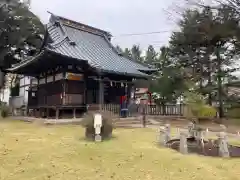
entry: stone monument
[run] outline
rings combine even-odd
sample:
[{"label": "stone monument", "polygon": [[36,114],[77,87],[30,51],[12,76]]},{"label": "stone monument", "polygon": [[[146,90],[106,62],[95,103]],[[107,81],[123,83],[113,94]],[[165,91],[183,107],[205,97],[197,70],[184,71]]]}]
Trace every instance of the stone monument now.
[{"label": "stone monument", "polygon": [[94,117],[94,121],[95,135],[95,141],[97,142],[101,142],[102,140],[101,134],[102,120],[102,115],[100,114],[95,114]]}]

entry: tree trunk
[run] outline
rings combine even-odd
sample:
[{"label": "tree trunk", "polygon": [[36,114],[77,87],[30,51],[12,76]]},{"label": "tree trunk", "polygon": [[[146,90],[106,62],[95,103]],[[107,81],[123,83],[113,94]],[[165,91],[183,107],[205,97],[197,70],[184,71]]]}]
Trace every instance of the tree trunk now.
[{"label": "tree trunk", "polygon": [[217,47],[216,55],[217,57],[217,80],[218,90],[218,94],[219,110],[219,118],[223,118],[224,116],[223,104],[222,91],[223,91],[222,84],[222,74],[221,63],[221,59],[219,49],[219,47]]},{"label": "tree trunk", "polygon": [[[208,87],[212,87],[212,75],[211,70],[212,72],[210,57],[209,59],[209,54],[207,51],[206,58],[207,64],[208,78]],[[208,103],[211,107],[212,105],[212,90],[210,90],[208,96]]]},{"label": "tree trunk", "polygon": [[199,69],[200,67],[200,90],[202,93],[203,85],[203,69],[204,63],[201,63],[200,54],[200,49],[198,49],[197,54],[197,65],[198,63],[200,65]]},{"label": "tree trunk", "polygon": [[161,103],[161,105],[163,109],[163,115],[166,115],[166,104],[165,103]]},{"label": "tree trunk", "polygon": [[204,72],[203,68],[204,64],[203,63],[199,63],[200,65],[200,92],[202,92],[203,88],[203,82],[204,76]]}]

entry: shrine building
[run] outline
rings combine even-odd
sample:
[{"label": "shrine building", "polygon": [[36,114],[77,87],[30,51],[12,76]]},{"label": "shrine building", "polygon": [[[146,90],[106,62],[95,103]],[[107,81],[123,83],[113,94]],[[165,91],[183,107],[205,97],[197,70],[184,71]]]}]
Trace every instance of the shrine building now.
[{"label": "shrine building", "polygon": [[52,14],[47,25],[42,46],[37,55],[31,59],[26,60],[7,70],[8,72],[37,78],[37,84],[31,85],[28,92],[27,114],[30,116],[50,118],[51,117],[57,118],[69,116],[75,117],[88,110],[101,109],[106,105],[110,109],[115,105],[119,105],[119,101],[121,96],[125,95],[129,101],[134,91],[134,80],[139,79],[147,79],[154,70],[131,59],[124,57],[111,43],[111,34],[105,31]]}]

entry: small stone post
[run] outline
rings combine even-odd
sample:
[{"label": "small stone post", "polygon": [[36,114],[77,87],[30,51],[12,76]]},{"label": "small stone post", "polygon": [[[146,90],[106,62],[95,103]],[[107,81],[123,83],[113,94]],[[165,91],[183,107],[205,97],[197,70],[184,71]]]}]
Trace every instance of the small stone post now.
[{"label": "small stone post", "polygon": [[226,132],[227,131],[227,127],[226,126],[221,124],[221,126],[220,124],[221,130],[222,132]]},{"label": "small stone post", "polygon": [[207,128],[205,132],[205,137],[208,138],[209,134],[209,129]]},{"label": "small stone post", "polygon": [[219,148],[219,156],[224,157],[229,157],[230,155],[228,147],[227,138],[226,133],[224,132],[220,132],[218,136]]},{"label": "small stone post", "polygon": [[202,130],[198,130],[200,131],[197,131],[196,136],[196,140],[200,142],[204,139],[204,132]]},{"label": "small stone post", "polygon": [[195,125],[194,123],[190,122],[188,126],[188,132],[190,137],[194,137],[195,135],[194,131]]},{"label": "small stone post", "polygon": [[187,137],[188,136],[185,132],[181,132],[180,135],[180,142],[179,149],[180,153],[185,154],[189,153],[188,152]]},{"label": "small stone post", "polygon": [[179,139],[180,137],[180,130],[181,129],[177,128],[177,135],[176,135]]},{"label": "small stone post", "polygon": [[166,146],[166,143],[171,139],[170,130],[170,126],[171,125],[167,124],[165,126],[160,128],[159,135],[159,141],[160,145]]},{"label": "small stone post", "polygon": [[196,131],[196,138],[198,145],[198,146],[204,153],[204,131],[202,129],[198,129],[200,130]]},{"label": "small stone post", "polygon": [[166,130],[165,134],[166,138],[165,136],[166,141],[172,140],[171,139],[171,129],[170,124],[165,124],[165,132]]},{"label": "small stone post", "polygon": [[159,130],[159,135],[158,140],[160,145],[165,146],[166,145],[165,132],[165,127],[161,127]]}]

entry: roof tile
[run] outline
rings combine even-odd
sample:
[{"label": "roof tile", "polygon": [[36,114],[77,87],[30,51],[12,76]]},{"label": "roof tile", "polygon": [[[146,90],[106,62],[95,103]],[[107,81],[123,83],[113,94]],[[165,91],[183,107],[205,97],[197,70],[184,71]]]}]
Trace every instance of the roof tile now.
[{"label": "roof tile", "polygon": [[[105,71],[127,74],[133,74],[142,76],[146,76],[146,74],[140,72],[139,70],[150,70],[142,65],[132,61],[118,54],[113,48],[112,44],[108,41],[106,37],[99,35],[94,34],[77,29],[73,27],[61,24],[61,26],[47,25],[48,32],[55,45],[49,47],[48,49],[57,53],[77,59],[82,60],[86,60],[92,67],[99,68]],[[68,40],[74,41],[76,45],[71,45]],[[64,29],[64,34],[62,33],[60,28]],[[61,43],[55,43],[59,41]]]}]

